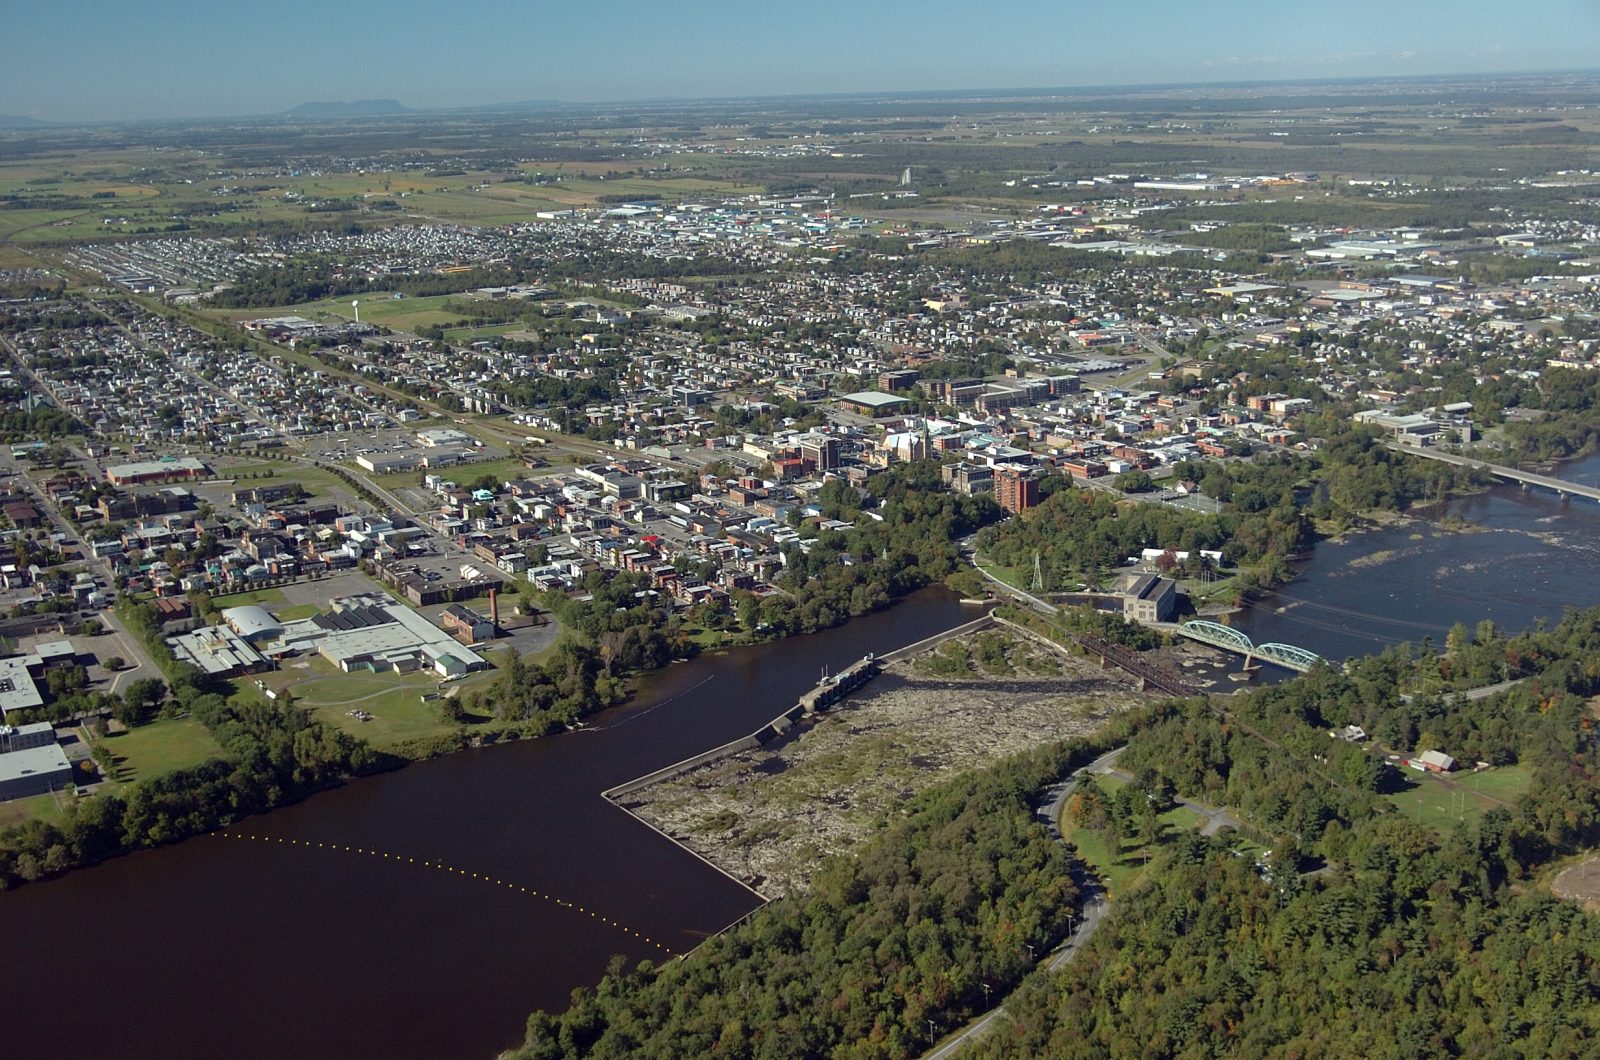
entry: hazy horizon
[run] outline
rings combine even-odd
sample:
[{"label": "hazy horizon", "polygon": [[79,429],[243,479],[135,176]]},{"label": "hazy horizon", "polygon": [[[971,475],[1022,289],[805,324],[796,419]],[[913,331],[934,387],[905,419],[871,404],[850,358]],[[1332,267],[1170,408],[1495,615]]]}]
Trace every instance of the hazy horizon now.
[{"label": "hazy horizon", "polygon": [[449,14],[361,0],[333,6],[294,0],[236,10],[184,0],[161,0],[137,9],[95,0],[27,6],[9,12],[8,84],[0,94],[0,113],[66,123],[269,116],[308,101],[392,99],[419,110],[465,108],[540,100],[582,104],[812,95],[1012,91],[1443,76],[1524,75],[1592,70],[1600,53],[1600,8],[1586,0],[1557,0],[1521,5],[1423,0],[1406,5],[1350,0],[1329,16],[1258,19],[1258,5],[1152,3],[1136,9],[1084,10],[1033,0],[979,10],[950,0],[868,5],[819,0],[799,14],[710,0],[685,13],[622,0],[574,9],[508,10],[485,4],[458,5]]}]

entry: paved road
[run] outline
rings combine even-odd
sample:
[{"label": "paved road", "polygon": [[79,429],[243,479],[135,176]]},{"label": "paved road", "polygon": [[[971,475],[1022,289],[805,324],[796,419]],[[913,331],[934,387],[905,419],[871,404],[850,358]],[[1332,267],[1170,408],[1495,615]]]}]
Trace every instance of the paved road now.
[{"label": "paved road", "polygon": [[[1520,678],[1462,691],[1441,690],[1438,694],[1442,699],[1447,700],[1459,697],[1467,701],[1473,701],[1480,700],[1510,689],[1524,682],[1528,678]],[[1415,699],[1414,694],[1403,693],[1399,697],[1403,702],[1410,703]]]},{"label": "paved road", "polygon": [[[1084,898],[1081,911],[1068,938],[1044,958],[1047,971],[1055,971],[1071,959],[1094,934],[1110,910],[1111,904],[1096,880],[1078,860],[1074,858],[1070,874]],[[1045,790],[1043,802],[1036,808],[1036,814],[1046,822],[1053,836],[1060,841],[1059,821],[1062,808],[1084,776],[1115,771],[1114,764],[1125,748],[1119,747],[1075,771],[1067,778]],[[924,1060],[942,1060],[953,1055],[966,1044],[985,1033],[1004,1012],[1004,1001],[924,1055]]]}]

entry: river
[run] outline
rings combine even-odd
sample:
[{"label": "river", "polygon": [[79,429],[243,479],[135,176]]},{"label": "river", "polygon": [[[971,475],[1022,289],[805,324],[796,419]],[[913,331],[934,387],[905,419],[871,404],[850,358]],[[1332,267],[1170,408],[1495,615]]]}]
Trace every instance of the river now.
[{"label": "river", "polygon": [[[1440,650],[1449,627],[1459,621],[1471,628],[1486,617],[1509,632],[1529,628],[1543,618],[1556,623],[1566,607],[1600,606],[1600,505],[1578,497],[1564,502],[1553,492],[1500,485],[1478,494],[1451,499],[1418,511],[1418,521],[1357,534],[1343,542],[1321,542],[1284,589],[1263,596],[1229,621],[1256,642],[1292,643],[1333,660],[1375,653],[1392,644],[1431,637]],[[1600,453],[1562,466],[1555,474],[1565,480],[1588,485],[1600,484]],[[1471,525],[1465,533],[1441,529],[1441,522],[1455,517]]]},{"label": "river", "polygon": [[573,987],[596,983],[613,953],[635,961],[685,951],[759,904],[752,893],[600,798],[606,788],[752,731],[797,700],[826,667],[833,673],[868,651],[886,652],[961,623],[978,613],[936,588],[832,631],[692,660],[654,676],[631,703],[591,719],[591,730],[461,753],[362,780],[212,835],[133,855],[0,895],[0,940],[8,957],[7,1016],[0,1053],[22,1059],[83,1047],[116,1057],[487,1057],[520,1041],[525,1017],[536,1008],[560,1010]]}]

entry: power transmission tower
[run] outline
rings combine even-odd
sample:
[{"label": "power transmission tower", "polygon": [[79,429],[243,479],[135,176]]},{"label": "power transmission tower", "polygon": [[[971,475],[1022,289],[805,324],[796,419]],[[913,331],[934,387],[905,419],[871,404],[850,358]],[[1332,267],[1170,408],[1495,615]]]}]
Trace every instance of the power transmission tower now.
[{"label": "power transmission tower", "polygon": [[1037,551],[1034,558],[1032,582],[1030,587],[1031,591],[1038,592],[1044,591],[1044,580],[1042,572],[1041,559],[1040,555]]}]

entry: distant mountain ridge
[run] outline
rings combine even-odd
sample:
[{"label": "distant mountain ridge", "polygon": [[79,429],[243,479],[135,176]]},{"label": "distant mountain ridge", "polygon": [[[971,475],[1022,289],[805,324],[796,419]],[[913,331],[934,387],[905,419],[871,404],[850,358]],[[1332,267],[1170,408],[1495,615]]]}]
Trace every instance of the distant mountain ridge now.
[{"label": "distant mountain ridge", "polygon": [[21,115],[0,114],[0,128],[25,128],[42,127],[53,123]]},{"label": "distant mountain ridge", "polygon": [[292,116],[305,117],[340,117],[374,115],[386,115],[408,113],[411,109],[393,99],[369,99],[349,101],[314,101],[301,103],[287,113]]}]

